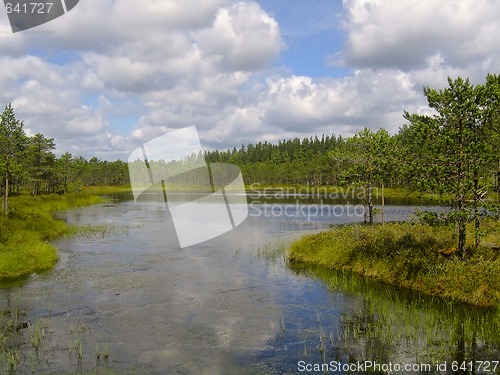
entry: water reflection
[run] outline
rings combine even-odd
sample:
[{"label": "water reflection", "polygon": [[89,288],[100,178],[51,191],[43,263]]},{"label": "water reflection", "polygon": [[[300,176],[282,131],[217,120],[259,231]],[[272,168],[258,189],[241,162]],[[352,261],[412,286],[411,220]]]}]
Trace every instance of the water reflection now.
[{"label": "water reflection", "polygon": [[[305,217],[282,200],[254,203],[262,211],[265,204],[275,205],[273,214],[250,215],[242,225],[225,235],[186,249],[180,250],[168,211],[146,198],[135,205],[130,194],[115,195],[110,203],[60,213],[70,224],[127,226],[128,230],[111,232],[104,237],[87,236],[57,239],[60,260],[54,270],[28,278],[22,283],[7,284],[0,290],[1,362],[3,373],[72,373],[86,370],[122,374],[248,373],[253,374],[297,373],[300,361],[315,363],[371,360],[416,363],[423,361],[498,359],[500,325],[497,313],[439,302],[379,285],[351,276],[317,270],[290,269],[283,254],[292,238],[339,224],[362,221],[362,218],[320,215]],[[414,206],[386,206],[386,220],[403,220],[409,218]]]},{"label": "water reflection", "polygon": [[[317,332],[322,341],[326,342],[324,352],[316,349],[315,360],[326,361],[335,360],[344,363],[376,362],[380,364],[432,364],[432,373],[438,373],[436,365],[447,363],[447,373],[491,373],[497,363],[492,363],[489,371],[477,371],[479,365],[473,361],[499,361],[500,335],[500,316],[496,310],[486,310],[449,302],[398,289],[362,278],[352,274],[321,269],[305,269],[296,265],[292,267],[297,274],[311,276],[323,281],[332,293],[340,293],[354,298],[356,302],[344,306],[340,319],[334,322],[333,335],[326,335],[330,327],[320,326]],[[452,370],[452,363],[462,364],[472,361],[476,371],[459,369]]]}]

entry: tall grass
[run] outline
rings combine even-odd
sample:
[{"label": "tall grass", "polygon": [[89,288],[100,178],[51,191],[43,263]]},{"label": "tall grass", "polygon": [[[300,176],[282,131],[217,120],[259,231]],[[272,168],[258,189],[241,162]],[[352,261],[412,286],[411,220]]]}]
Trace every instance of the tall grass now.
[{"label": "tall grass", "polygon": [[[355,302],[349,304],[348,308],[340,317],[341,329],[335,332],[331,348],[327,356],[339,358],[352,357],[359,361],[397,362],[403,352],[407,363],[427,363],[454,359],[459,360],[461,352],[466,358],[481,360],[495,357],[495,349],[499,344],[500,315],[493,309],[487,310],[463,304],[451,303],[441,298],[428,297],[421,294],[382,284],[349,272],[330,270],[323,268],[294,265],[293,270],[298,273],[316,277],[323,281],[330,290],[351,296],[356,296]],[[461,341],[465,346],[457,353],[457,345]],[[312,334],[322,333],[319,329]],[[316,339],[311,343],[317,346]],[[328,325],[323,327],[328,331]]]},{"label": "tall grass", "polygon": [[97,203],[101,201],[100,197],[82,194],[68,194],[63,196],[52,194],[53,195],[30,196],[16,196],[9,199],[10,207],[9,218],[0,213],[0,280],[21,277],[50,268],[58,261],[56,249],[47,241],[65,233],[68,227],[64,222],[53,217],[52,212]]},{"label": "tall grass", "polygon": [[438,296],[479,306],[489,307],[498,305],[500,301],[500,253],[488,247],[482,247],[475,249],[470,258],[464,262],[455,255],[456,242],[453,229],[448,227],[431,227],[423,224],[407,223],[392,223],[381,226],[370,227],[359,225],[347,226],[304,237],[292,244],[289,255],[290,262],[300,264],[313,265],[338,270],[349,271],[390,284],[418,291],[433,296]]}]

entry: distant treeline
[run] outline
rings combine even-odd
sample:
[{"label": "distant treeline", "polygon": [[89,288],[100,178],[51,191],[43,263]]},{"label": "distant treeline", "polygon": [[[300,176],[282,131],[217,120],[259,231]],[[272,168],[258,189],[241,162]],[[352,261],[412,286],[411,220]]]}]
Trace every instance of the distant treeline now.
[{"label": "distant treeline", "polygon": [[[261,142],[223,151],[218,150],[205,152],[205,157],[208,163],[218,162],[233,163],[240,167],[246,184],[259,183],[265,185],[298,185],[321,186],[329,185],[344,186],[371,180],[373,186],[397,187],[432,192],[440,191],[439,181],[426,180],[425,175],[435,170],[445,168],[444,162],[438,161],[444,157],[437,152],[432,156],[424,152],[423,142],[427,142],[429,148],[438,146],[432,144],[442,142],[437,136],[433,139],[430,133],[421,133],[429,139],[424,141],[416,135],[417,125],[402,126],[398,133],[392,136],[383,128],[375,132],[366,128],[352,137],[325,135],[306,138],[296,138],[289,140],[280,140],[277,144]],[[482,168],[476,172],[480,177],[481,185],[491,191],[500,192],[500,155],[497,135],[490,138],[489,147],[484,148],[485,153],[489,150],[489,163],[483,163]],[[416,153],[419,147],[423,151],[420,159]],[[444,183],[440,190],[447,190]],[[435,156],[435,165],[430,161]]]},{"label": "distant treeline", "polygon": [[[488,74],[484,84],[473,85],[467,78],[448,79],[448,87],[442,90],[425,87],[424,92],[430,109],[435,113],[431,116],[403,112],[408,124],[401,127],[398,133],[391,136],[384,128],[375,132],[367,128],[350,138],[328,136],[280,141],[276,146],[265,142],[223,152],[217,151],[207,152],[206,159],[210,162],[230,162],[240,166],[246,183],[259,182],[264,184],[355,185],[363,190],[368,211],[369,223],[373,224],[373,207],[372,190],[374,186],[394,186],[446,195],[452,199],[452,209],[449,214],[438,216],[427,214],[424,219],[430,222],[446,224],[454,223],[458,234],[458,248],[462,258],[466,259],[466,223],[474,221],[475,247],[479,245],[481,220],[488,214],[500,219],[500,75]],[[494,193],[497,199],[491,199]]]},{"label": "distant treeline", "polygon": [[[475,236],[479,239],[480,217],[486,213],[495,213],[499,217],[499,205],[490,205],[492,193],[500,200],[500,75],[488,74],[484,84],[472,85],[468,79],[448,79],[448,88],[441,90],[424,87],[429,108],[435,112],[432,116],[403,112],[408,124],[401,127],[397,134],[391,136],[384,128],[375,132],[367,128],[350,138],[332,135],[310,138],[283,140],[275,144],[261,142],[225,151],[205,151],[205,158],[208,163],[221,162],[234,163],[241,168],[245,183],[318,186],[325,185],[344,185],[357,186],[363,190],[369,212],[369,222],[373,223],[372,187],[398,187],[447,195],[453,198],[453,212],[445,218],[427,218],[434,221],[454,222],[457,226],[459,249],[465,258],[465,224],[472,219],[475,223]],[[109,162],[93,157],[89,160],[66,153],[56,158],[52,151],[55,147],[54,140],[39,134],[29,137],[24,133],[22,121],[16,119],[13,108],[9,103],[0,117],[0,171],[4,212],[8,215],[8,194],[25,189],[36,195],[42,192],[55,192],[80,191],[83,185],[119,185],[129,183],[128,164],[120,160]],[[134,178],[149,180],[152,171],[139,168]],[[157,160],[153,166],[164,174],[163,160]],[[202,155],[192,155],[194,161]]]},{"label": "distant treeline", "polygon": [[57,158],[53,152],[55,148],[54,139],[45,137],[41,132],[29,137],[25,134],[23,122],[16,118],[13,107],[10,103],[5,108],[0,117],[0,183],[3,200],[4,211],[7,212],[8,196],[13,193],[19,193],[23,191],[28,191],[33,195],[38,195],[42,193],[53,193],[80,192],[83,186],[96,185],[119,185],[129,183],[127,163],[119,160],[110,162],[93,157],[88,160],[81,156],[75,157],[67,152]]},{"label": "distant treeline", "polygon": [[234,163],[240,167],[246,183],[276,184],[281,185],[288,184],[337,185],[342,182],[341,173],[336,167],[336,162],[330,155],[334,150],[346,147],[347,139],[340,136],[329,135],[319,137],[303,138],[296,138],[289,140],[282,140],[275,144],[264,142],[260,142],[256,144],[242,145],[240,149],[235,148],[225,151],[207,151],[205,157],[208,163],[219,162]]}]

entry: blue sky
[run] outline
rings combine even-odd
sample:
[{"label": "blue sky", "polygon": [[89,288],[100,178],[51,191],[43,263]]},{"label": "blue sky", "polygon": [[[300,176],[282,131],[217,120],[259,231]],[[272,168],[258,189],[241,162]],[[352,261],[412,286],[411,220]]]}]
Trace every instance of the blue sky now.
[{"label": "blue sky", "polygon": [[275,66],[285,66],[295,75],[305,75],[315,78],[328,76],[341,77],[349,73],[349,68],[331,64],[328,60],[342,49],[346,37],[341,27],[342,17],[342,2],[337,0],[330,1],[304,0],[287,1],[283,0],[263,0],[258,3],[276,19],[280,27],[282,37],[286,46],[279,58],[275,61]]},{"label": "blue sky", "polygon": [[383,0],[265,0],[257,1],[209,0],[142,0],[82,0],[73,10],[55,20],[32,29],[12,34],[5,11],[0,13],[0,105],[11,103],[30,134],[40,132],[55,139],[57,152],[106,159],[126,158],[138,145],[174,129],[196,124],[204,149],[223,149],[259,141],[276,142],[280,139],[328,134],[350,136],[366,127],[376,129],[384,127],[394,134],[404,122],[403,111],[430,113],[422,93],[422,86],[444,87],[448,76],[470,77],[474,83],[482,82],[488,72],[496,73],[500,64],[500,46],[497,41],[500,30],[500,3],[492,0]]}]

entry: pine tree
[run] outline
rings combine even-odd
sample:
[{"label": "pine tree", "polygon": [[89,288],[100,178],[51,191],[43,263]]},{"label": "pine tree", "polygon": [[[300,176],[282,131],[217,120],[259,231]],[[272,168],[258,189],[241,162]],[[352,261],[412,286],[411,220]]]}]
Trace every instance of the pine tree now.
[{"label": "pine tree", "polygon": [[3,211],[6,216],[9,212],[8,197],[9,199],[9,180],[12,174],[19,171],[21,168],[20,160],[22,156],[23,151],[26,147],[27,139],[23,129],[23,122],[16,119],[13,106],[9,103],[0,116],[0,173],[2,177],[4,185],[3,194]]}]

